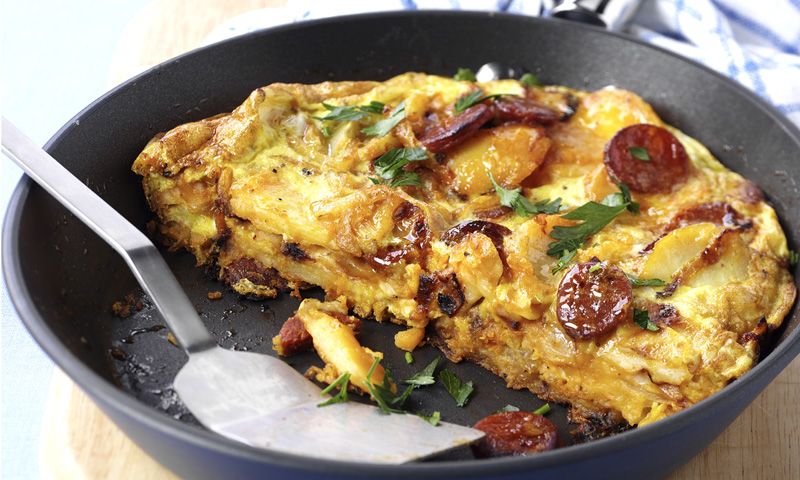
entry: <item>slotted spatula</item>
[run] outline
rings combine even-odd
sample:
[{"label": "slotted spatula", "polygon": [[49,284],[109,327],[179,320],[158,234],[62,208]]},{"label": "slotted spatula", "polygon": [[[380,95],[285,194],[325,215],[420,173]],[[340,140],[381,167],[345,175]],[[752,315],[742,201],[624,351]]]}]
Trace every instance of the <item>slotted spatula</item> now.
[{"label": "slotted spatula", "polygon": [[141,232],[48,154],[20,132],[11,122],[2,118],[2,151],[34,180],[114,248],[124,259],[145,291],[150,297],[180,344],[189,353],[189,360],[175,378],[174,387],[184,404],[204,426],[224,436],[257,447],[299,455],[337,460],[379,463],[402,463],[439,453],[477,440],[484,434],[474,429],[446,423],[434,427],[415,415],[383,414],[376,407],[352,402],[335,404],[322,408],[316,406],[324,399],[319,388],[283,362],[267,355],[227,350],[220,347],[210,335],[184,292],[153,243]]}]

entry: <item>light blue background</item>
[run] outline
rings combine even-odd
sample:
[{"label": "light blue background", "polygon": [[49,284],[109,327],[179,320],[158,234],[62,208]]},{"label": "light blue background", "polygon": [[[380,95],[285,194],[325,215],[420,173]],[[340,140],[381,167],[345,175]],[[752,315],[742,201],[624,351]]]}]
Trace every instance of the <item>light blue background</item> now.
[{"label": "light blue background", "polygon": [[[70,118],[106,90],[111,59],[123,28],[147,2],[143,0],[112,1],[2,0],[2,102],[0,106],[1,113],[39,144],[43,144]],[[2,310],[2,340],[0,354],[2,409],[0,416],[2,423],[1,477],[6,480],[39,478],[39,443],[42,417],[53,365],[33,341],[18,319],[3,283],[0,298]],[[5,212],[8,198],[22,173],[4,156],[0,162],[0,211]]]}]

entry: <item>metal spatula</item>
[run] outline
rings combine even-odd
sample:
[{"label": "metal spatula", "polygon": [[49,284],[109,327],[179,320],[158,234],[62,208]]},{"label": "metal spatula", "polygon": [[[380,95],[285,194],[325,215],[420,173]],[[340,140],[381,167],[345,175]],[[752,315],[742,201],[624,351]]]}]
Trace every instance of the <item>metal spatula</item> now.
[{"label": "metal spatula", "polygon": [[475,429],[444,423],[435,427],[415,415],[382,414],[376,407],[350,402],[320,408],[316,405],[324,400],[319,388],[283,362],[267,355],[226,350],[218,346],[206,329],[194,308],[154,245],[148,238],[48,154],[20,132],[10,121],[2,119],[2,151],[13,160],[34,180],[114,248],[123,257],[143,288],[151,298],[175,336],[189,355],[189,360],[176,377],[174,386],[182,401],[202,424],[220,434],[250,445],[299,455],[347,461],[382,463],[401,463],[428,456],[469,443],[481,437],[483,433]]}]

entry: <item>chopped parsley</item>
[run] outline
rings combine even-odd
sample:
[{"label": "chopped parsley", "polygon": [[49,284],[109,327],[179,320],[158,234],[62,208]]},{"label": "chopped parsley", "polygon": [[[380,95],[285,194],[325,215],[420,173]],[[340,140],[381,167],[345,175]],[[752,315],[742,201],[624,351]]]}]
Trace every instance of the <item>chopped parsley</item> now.
[{"label": "chopped parsley", "polygon": [[598,263],[593,264],[588,270],[589,273],[593,273],[603,268],[603,264],[598,262]]},{"label": "chopped parsley", "polygon": [[549,403],[546,403],[539,408],[533,411],[534,414],[541,415],[545,415],[551,411],[551,407],[550,407]]},{"label": "chopped parsley", "polygon": [[520,216],[529,216],[540,213],[549,214],[556,214],[561,208],[561,198],[557,198],[553,201],[545,200],[535,203],[528,200],[521,192],[521,188],[510,189],[506,189],[498,185],[490,171],[488,175],[500,200],[501,205],[511,208]]},{"label": "chopped parsley", "polygon": [[411,364],[414,362],[414,359],[411,353],[412,352],[406,352],[404,356],[406,363],[410,365]]},{"label": "chopped parsley", "polygon": [[540,81],[536,75],[532,73],[524,73],[519,80],[523,85],[528,86],[537,86],[541,85]]},{"label": "chopped parsley", "polygon": [[367,117],[372,114],[381,114],[384,108],[384,103],[373,101],[367,105],[361,106],[335,106],[323,102],[322,105],[329,113],[322,117],[312,117],[318,120],[325,121],[356,121]]},{"label": "chopped parsley", "polygon": [[385,414],[396,413],[405,413],[405,411],[389,406],[398,402],[401,397],[403,401],[408,397],[408,393],[404,392],[404,394],[396,398],[391,389],[390,373],[386,370],[382,384],[376,386],[372,381],[372,376],[381,359],[375,356],[373,362],[366,376],[365,382],[368,390],[372,397],[378,405],[380,411]]},{"label": "chopped parsley", "polygon": [[644,279],[635,277],[629,274],[626,274],[630,282],[633,287],[658,287],[667,285],[665,281],[657,278]]},{"label": "chopped parsley", "polygon": [[792,266],[797,265],[800,260],[800,254],[797,252],[793,250],[789,250],[788,255],[788,261],[790,266]]},{"label": "chopped parsley", "polygon": [[437,357],[423,369],[404,381],[403,383],[417,387],[435,383],[434,373],[441,357]]},{"label": "chopped parsley", "polygon": [[496,413],[517,412],[521,410],[517,407],[509,404],[496,411],[495,413]]},{"label": "chopped parsley", "polygon": [[628,148],[629,153],[635,158],[641,161],[650,162],[651,158],[646,148],[637,146],[633,146]]},{"label": "chopped parsley", "polygon": [[627,209],[633,213],[638,213],[639,205],[632,201],[629,189],[623,184],[618,184],[621,191],[608,196],[599,203],[590,201],[561,217],[565,219],[582,221],[580,223],[570,226],[555,226],[549,235],[555,240],[548,245],[548,255],[558,258],[558,261],[551,270],[553,274],[565,268],[575,255],[578,249],[582,247],[587,239],[598,232],[612,221],[620,214]]},{"label": "chopped parsley", "polygon": [[441,416],[440,412],[439,411],[435,411],[429,416],[427,416],[423,414],[419,414],[417,415],[426,421],[430,424],[434,426],[438,426],[440,424]]},{"label": "chopped parsley", "polygon": [[419,185],[420,179],[417,173],[404,170],[404,167],[411,162],[418,161],[423,161],[429,158],[426,151],[422,148],[414,147],[416,148],[395,148],[389,151],[374,161],[374,169],[378,177],[369,179],[376,184],[386,184],[391,187],[395,187],[411,185]]},{"label": "chopped parsley", "polygon": [[384,136],[390,132],[396,125],[406,117],[405,107],[405,103],[401,101],[392,111],[387,118],[380,120],[374,124],[361,130],[366,136],[380,137]]},{"label": "chopped parsley", "polygon": [[324,407],[333,404],[347,402],[348,400],[348,396],[347,391],[349,384],[350,373],[346,372],[338,377],[335,381],[322,390],[321,394],[325,395],[331,392],[333,389],[338,387],[339,391],[336,395],[332,396],[327,400],[317,405],[317,407]]},{"label": "chopped parsley", "polygon": [[326,137],[330,137],[331,136],[331,132],[329,127],[325,125],[323,125],[320,129],[321,133]]},{"label": "chopped parsley", "polygon": [[475,82],[477,79],[475,73],[471,69],[467,68],[458,68],[457,73],[452,77],[456,80],[463,81]]},{"label": "chopped parsley", "polygon": [[651,331],[658,331],[659,327],[651,320],[647,311],[648,310],[634,309],[634,321],[640,328],[645,329]]},{"label": "chopped parsley", "polygon": [[484,95],[484,92],[480,89],[475,89],[466,95],[458,99],[455,104],[455,112],[460,113],[475,105],[483,102],[488,99],[497,98],[504,96],[514,96],[513,94],[499,93],[501,94]]},{"label": "chopped parsley", "polygon": [[439,379],[443,384],[445,388],[455,401],[458,407],[463,407],[467,402],[474,389],[472,381],[462,382],[455,374],[446,369],[439,373]]}]

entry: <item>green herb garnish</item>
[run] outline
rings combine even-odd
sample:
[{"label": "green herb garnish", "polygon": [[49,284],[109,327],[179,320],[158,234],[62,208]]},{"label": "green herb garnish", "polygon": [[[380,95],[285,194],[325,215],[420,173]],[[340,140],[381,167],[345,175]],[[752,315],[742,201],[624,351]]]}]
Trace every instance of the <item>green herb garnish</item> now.
[{"label": "green herb garnish", "polygon": [[411,185],[419,185],[419,175],[414,172],[405,171],[404,167],[411,162],[418,161],[423,161],[428,159],[428,153],[422,148],[394,148],[375,160],[374,165],[375,172],[379,178],[369,178],[374,184],[386,184],[391,187],[395,187]]},{"label": "green herb garnish", "polygon": [[638,204],[632,201],[628,188],[622,184],[618,184],[621,191],[607,196],[601,203],[590,201],[561,217],[565,219],[582,221],[580,223],[570,226],[555,226],[549,235],[556,241],[549,243],[547,254],[559,259],[552,269],[552,273],[556,273],[566,267],[567,263],[573,259],[577,250],[583,246],[587,239],[598,232],[612,221],[626,209],[634,213],[638,211]]},{"label": "green herb garnish", "polygon": [[797,252],[793,250],[789,250],[788,255],[788,261],[790,266],[792,266],[797,265],[800,260],[800,254]]},{"label": "green herb garnish", "polygon": [[601,203],[608,206],[613,206],[626,205],[626,207],[631,213],[638,214],[640,210],[640,205],[632,200],[630,190],[625,184],[618,183],[616,184],[620,190],[620,191],[611,194],[604,198]]},{"label": "green herb garnish", "polygon": [[651,161],[651,157],[649,155],[648,151],[643,147],[633,146],[635,147],[629,147],[628,150],[631,155],[638,160],[647,162]]},{"label": "green herb garnish", "polygon": [[331,132],[328,126],[324,125],[320,128],[322,134],[326,137],[330,137],[331,136]]},{"label": "green herb garnish", "polygon": [[363,128],[361,132],[368,136],[381,137],[389,133],[400,121],[404,119],[406,115],[404,102],[400,102],[392,111],[387,118],[383,119],[368,127]]},{"label": "green herb garnish", "polygon": [[564,250],[562,254],[558,259],[558,260],[551,269],[551,273],[555,274],[559,271],[564,269],[575,256],[578,252],[575,250]]},{"label": "green herb garnish", "polygon": [[651,320],[647,311],[646,310],[634,309],[634,321],[640,328],[645,329],[651,331],[658,331],[659,327],[653,322]]},{"label": "green herb garnish", "polygon": [[389,378],[389,373],[387,369],[382,384],[378,385],[373,384],[371,377],[381,360],[379,357],[374,357],[373,362],[366,376],[365,382],[368,390],[372,397],[378,405],[380,411],[386,414],[395,413],[405,413],[404,411],[396,408],[390,407],[390,404],[395,404],[401,396],[405,400],[409,394],[405,393],[399,397],[395,397],[391,390],[391,384]]},{"label": "green herb garnish", "polygon": [[535,203],[528,200],[521,192],[521,188],[511,189],[506,189],[500,186],[495,180],[491,172],[487,172],[489,177],[499,198],[501,205],[511,208],[520,216],[529,216],[540,213],[549,214],[557,214],[561,207],[561,198],[557,198],[553,201],[545,200]]},{"label": "green herb garnish", "polygon": [[539,408],[533,411],[534,414],[541,415],[545,415],[551,411],[551,408],[548,402]]},{"label": "green herb garnish", "polygon": [[411,364],[414,362],[414,359],[411,353],[412,352],[405,352],[404,358],[405,358],[406,363],[410,365]]},{"label": "green herb garnish", "polygon": [[519,80],[523,85],[530,86],[537,86],[541,85],[540,81],[536,75],[532,73],[525,73]]},{"label": "green herb garnish", "polygon": [[415,374],[411,377],[403,381],[403,383],[417,387],[432,384],[435,382],[434,376],[435,370],[441,358],[437,357],[423,369]]},{"label": "green herb garnish", "polygon": [[497,98],[504,96],[514,96],[516,95],[503,93],[498,94],[484,95],[484,92],[480,89],[475,89],[466,95],[458,99],[455,104],[455,112],[460,113],[473,106],[483,102],[488,99]]},{"label": "green herb garnish", "polygon": [[370,104],[362,106],[335,106],[323,102],[322,105],[329,113],[323,117],[312,117],[318,120],[325,121],[356,121],[367,117],[371,114],[381,114],[384,108],[384,104],[373,100]]},{"label": "green herb garnish", "polygon": [[462,382],[455,374],[448,370],[443,370],[439,375],[439,380],[441,381],[448,392],[456,402],[457,406],[462,407],[466,404],[470,395],[474,389],[472,381]]},{"label": "green herb garnish", "polygon": [[509,404],[496,411],[495,413],[496,413],[517,412],[521,410],[517,407]]},{"label": "green herb garnish", "polygon": [[317,405],[317,407],[323,407],[334,404],[348,401],[348,396],[347,391],[349,384],[350,373],[346,372],[338,377],[335,381],[322,390],[321,394],[328,394],[335,388],[339,387],[339,392],[327,400]]},{"label": "green herb garnish", "polygon": [[593,273],[597,271],[602,269],[603,267],[602,263],[596,263],[592,265],[588,270],[589,273]]},{"label": "green herb garnish", "polygon": [[626,274],[630,282],[633,287],[656,287],[665,286],[666,282],[663,280],[655,278],[647,279],[638,278],[628,274]]},{"label": "green herb garnish", "polygon": [[475,82],[477,80],[475,73],[471,69],[467,68],[458,68],[457,73],[453,76],[454,80]]},{"label": "green herb garnish", "polygon": [[423,414],[418,414],[418,416],[422,418],[432,425],[437,427],[440,423],[441,417],[441,415],[439,411],[435,411],[429,416],[427,416]]}]

